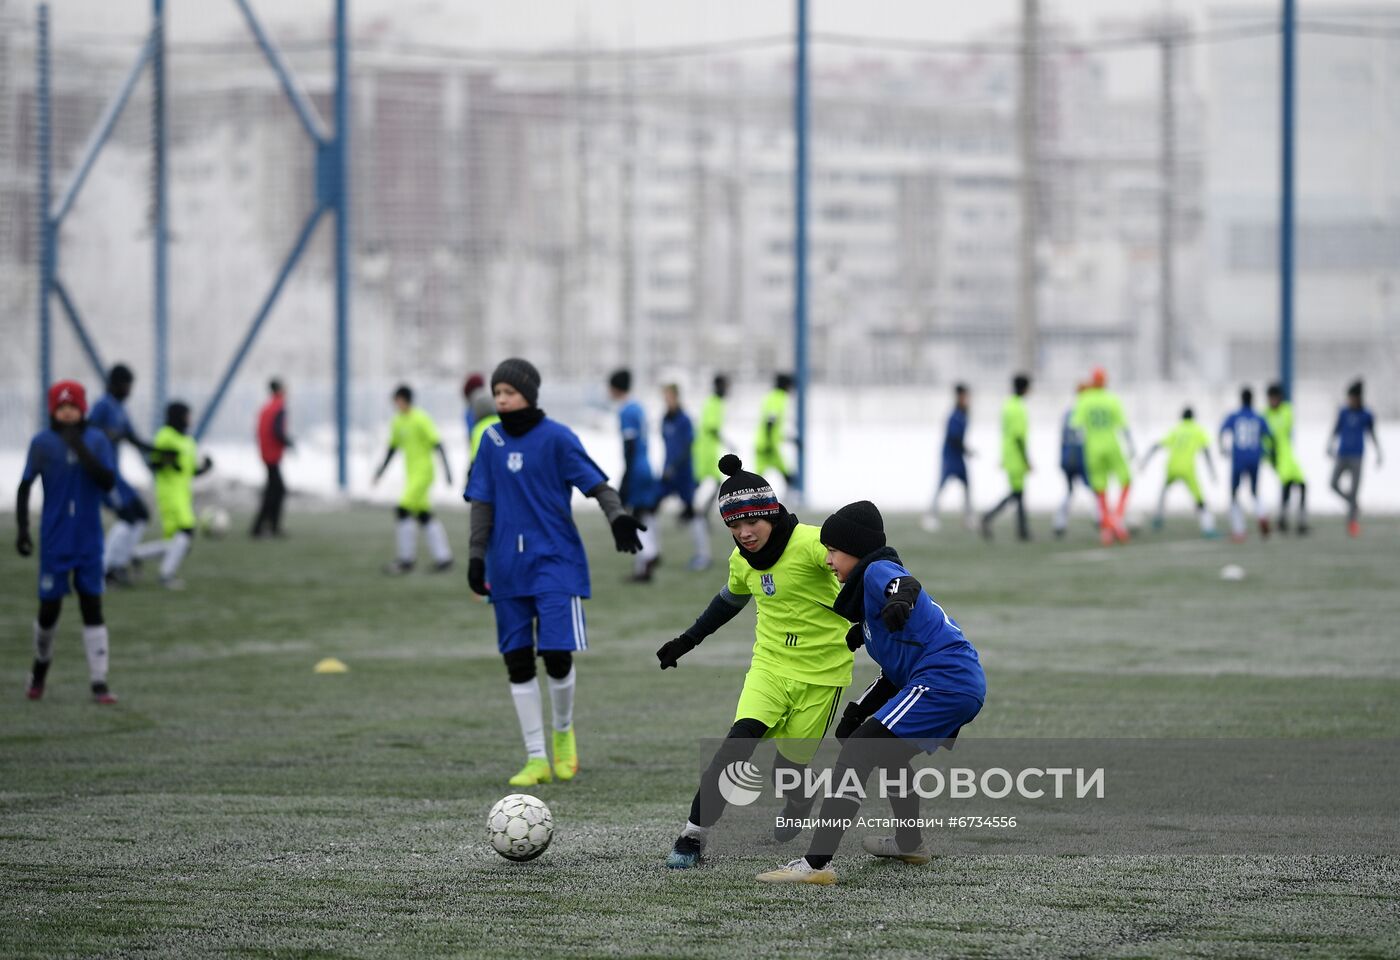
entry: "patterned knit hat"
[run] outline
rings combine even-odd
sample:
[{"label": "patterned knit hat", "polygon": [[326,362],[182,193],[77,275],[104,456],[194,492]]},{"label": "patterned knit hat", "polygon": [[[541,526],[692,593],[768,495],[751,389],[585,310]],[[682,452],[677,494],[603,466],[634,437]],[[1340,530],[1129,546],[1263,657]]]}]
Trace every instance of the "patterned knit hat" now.
[{"label": "patterned knit hat", "polygon": [[771,519],[780,516],[783,511],[772,486],[760,475],[743,470],[741,460],[736,456],[729,454],[720,459],[718,467],[728,477],[720,487],[718,500],[720,513],[724,523],[728,524],[742,520]]}]

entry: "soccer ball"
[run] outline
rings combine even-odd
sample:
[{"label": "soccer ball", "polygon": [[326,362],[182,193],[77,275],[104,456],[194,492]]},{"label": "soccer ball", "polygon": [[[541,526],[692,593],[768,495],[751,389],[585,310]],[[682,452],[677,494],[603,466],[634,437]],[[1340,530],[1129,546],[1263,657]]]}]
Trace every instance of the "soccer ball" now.
[{"label": "soccer ball", "polygon": [[544,853],[551,841],[553,832],[552,816],[547,806],[538,798],[522,794],[512,794],[501,799],[492,807],[488,816],[487,833],[490,844],[500,855],[510,860],[520,862],[532,860]]},{"label": "soccer ball", "polygon": [[228,531],[230,524],[230,517],[228,511],[219,506],[208,506],[200,513],[200,529],[205,536],[215,539],[223,537]]}]

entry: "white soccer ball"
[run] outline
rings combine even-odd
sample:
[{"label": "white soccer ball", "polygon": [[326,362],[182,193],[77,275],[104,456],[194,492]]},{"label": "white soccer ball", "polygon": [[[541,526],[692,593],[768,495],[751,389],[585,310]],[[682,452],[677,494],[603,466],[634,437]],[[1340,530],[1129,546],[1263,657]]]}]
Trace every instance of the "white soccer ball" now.
[{"label": "white soccer ball", "polygon": [[215,505],[206,507],[200,514],[200,528],[204,535],[213,538],[220,538],[226,534],[230,525],[230,517],[228,511],[220,506]]},{"label": "white soccer ball", "polygon": [[541,800],[530,795],[512,794],[501,799],[492,807],[488,816],[487,833],[490,844],[497,853],[510,860],[520,862],[532,860],[541,855],[549,847],[553,833],[553,822],[551,812]]},{"label": "white soccer ball", "polygon": [[1221,580],[1236,582],[1244,580],[1246,575],[1245,569],[1236,564],[1228,564],[1221,569],[1220,576]]}]

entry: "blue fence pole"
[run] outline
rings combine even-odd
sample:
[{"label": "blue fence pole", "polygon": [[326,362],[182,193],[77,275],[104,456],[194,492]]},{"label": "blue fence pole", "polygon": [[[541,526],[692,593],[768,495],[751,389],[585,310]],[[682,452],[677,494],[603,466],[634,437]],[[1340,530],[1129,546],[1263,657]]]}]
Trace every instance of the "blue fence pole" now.
[{"label": "blue fence pole", "polygon": [[797,395],[797,469],[793,482],[800,494],[805,489],[806,473],[806,417],[809,373],[808,352],[807,247],[808,192],[809,79],[808,74],[808,0],[796,0],[796,38],[794,92],[794,121],[795,144],[794,173],[794,313],[795,335],[795,376]]},{"label": "blue fence pole", "polygon": [[38,414],[40,428],[47,424],[47,392],[52,380],[51,290],[55,267],[54,233],[49,211],[51,199],[51,148],[52,140],[50,70],[50,35],[49,4],[39,3],[37,10],[36,92],[37,96],[37,154],[38,178],[36,203],[40,246],[39,266],[38,315],[40,400]]},{"label": "blue fence pole", "polygon": [[167,122],[165,80],[165,0],[153,0],[153,19],[150,47],[152,82],[153,218],[152,228],[154,263],[153,315],[154,325],[155,405],[152,430],[156,430],[164,421],[165,409],[169,399],[168,223],[167,192]]},{"label": "blue fence pole", "polygon": [[57,297],[70,321],[71,325],[88,360],[95,372],[99,383],[106,384],[107,368],[84,324],[70,293],[60,278],[55,275],[52,281],[52,291]]},{"label": "blue fence pole", "polygon": [[1280,343],[1279,348],[1280,380],[1285,397],[1291,400],[1294,374],[1294,187],[1296,7],[1295,0],[1282,0],[1281,101],[1281,160],[1279,244]]},{"label": "blue fence pole", "polygon": [[350,112],[349,71],[349,42],[347,18],[348,0],[336,0],[335,23],[336,70],[335,107],[336,116],[335,163],[335,205],[336,211],[335,254],[336,285],[335,324],[335,407],[337,438],[337,480],[341,491],[348,487],[348,437],[349,415],[348,404],[349,356],[350,258],[350,143],[352,120]]},{"label": "blue fence pole", "polygon": [[323,143],[327,137],[316,111],[299,84],[280,51],[267,34],[246,0],[235,0],[247,24],[269,65],[278,79],[288,100],[291,104],[308,136],[316,143]]}]

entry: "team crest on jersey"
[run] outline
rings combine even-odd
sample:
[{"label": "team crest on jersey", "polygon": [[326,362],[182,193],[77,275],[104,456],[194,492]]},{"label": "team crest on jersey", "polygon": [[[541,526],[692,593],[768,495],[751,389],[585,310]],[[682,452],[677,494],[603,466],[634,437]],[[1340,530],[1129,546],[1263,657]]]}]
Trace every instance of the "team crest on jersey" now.
[{"label": "team crest on jersey", "polygon": [[776,592],[776,587],[773,575],[766,573],[761,575],[761,585],[765,594],[769,596],[774,596]]},{"label": "team crest on jersey", "polygon": [[523,467],[523,453],[518,451],[513,451],[508,454],[506,467],[512,472],[519,472]]}]

